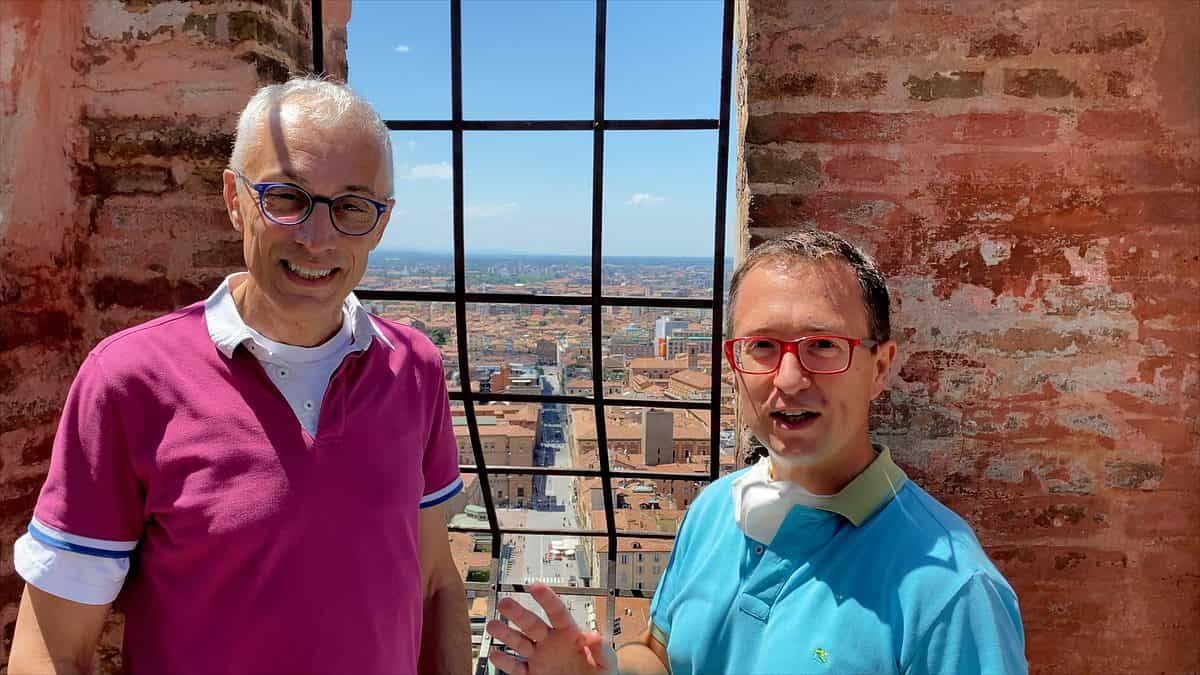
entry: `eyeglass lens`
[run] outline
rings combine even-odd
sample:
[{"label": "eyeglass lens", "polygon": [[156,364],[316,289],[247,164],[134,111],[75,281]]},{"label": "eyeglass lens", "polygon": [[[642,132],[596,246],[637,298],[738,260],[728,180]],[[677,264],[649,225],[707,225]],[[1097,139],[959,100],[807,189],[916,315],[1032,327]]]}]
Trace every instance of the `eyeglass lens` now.
[{"label": "eyeglass lens", "polygon": [[[272,220],[285,225],[294,225],[304,220],[313,208],[310,196],[300,189],[289,186],[273,186],[263,192],[262,201],[263,210]],[[339,230],[348,234],[362,234],[372,229],[378,218],[378,211],[370,202],[362,198],[346,195],[332,200],[331,211],[334,223]]]},{"label": "eyeglass lens", "polygon": [[[842,370],[848,366],[851,350],[850,343],[845,339],[833,337],[804,340],[798,346],[801,364],[806,370],[813,372],[832,372]],[[778,340],[759,338],[750,340],[738,340],[734,345],[735,364],[741,369],[747,372],[772,372],[779,366],[784,352],[782,343]]]}]

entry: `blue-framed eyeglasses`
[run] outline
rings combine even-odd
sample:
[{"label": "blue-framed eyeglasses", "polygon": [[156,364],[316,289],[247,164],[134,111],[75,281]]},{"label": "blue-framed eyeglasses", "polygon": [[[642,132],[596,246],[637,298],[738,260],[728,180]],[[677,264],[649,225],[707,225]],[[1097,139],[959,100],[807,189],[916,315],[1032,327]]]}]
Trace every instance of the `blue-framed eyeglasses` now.
[{"label": "blue-framed eyeglasses", "polygon": [[275,182],[253,183],[237,170],[232,170],[246,185],[257,193],[260,213],[269,221],[280,226],[290,227],[299,225],[309,218],[317,202],[329,205],[333,227],[339,232],[348,236],[364,236],[373,232],[389,205],[358,195],[344,195],[332,198],[316,196],[293,184]]}]

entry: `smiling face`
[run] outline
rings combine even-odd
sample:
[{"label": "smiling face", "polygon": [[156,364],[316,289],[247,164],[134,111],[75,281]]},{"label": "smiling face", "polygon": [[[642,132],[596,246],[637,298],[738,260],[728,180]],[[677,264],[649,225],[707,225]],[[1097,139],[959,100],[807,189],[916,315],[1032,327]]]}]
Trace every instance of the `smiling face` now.
[{"label": "smiling face", "polygon": [[224,197],[233,226],[243,234],[243,250],[250,277],[233,292],[245,322],[268,337],[288,344],[319,345],[339,328],[343,301],[363,277],[369,253],[379,242],[391,213],[386,154],[375,135],[352,125],[316,125],[300,110],[284,103],[270,128],[259,129],[256,146],[242,170],[249,183],[279,182],[297,185],[315,196],[334,197],[352,193],[390,204],[376,228],[369,235],[353,237],[340,234],[333,226],[328,204],[316,204],[307,220],[296,226],[281,226],[266,220],[259,209],[257,193],[228,169],[224,175]]},{"label": "smiling face", "polygon": [[[734,374],[743,419],[768,450],[774,478],[795,482],[817,494],[833,494],[843,487],[875,459],[867,433],[869,403],[884,389],[895,352],[895,342],[885,342],[872,351],[864,346],[855,347],[849,371],[832,375],[813,374],[802,368],[794,353],[785,354],[777,372],[762,375]],[[866,307],[860,285],[848,263],[832,258],[819,261],[774,259],[764,261],[748,271],[742,279],[734,309],[732,337],[758,335],[786,340],[821,334],[871,339]]]}]

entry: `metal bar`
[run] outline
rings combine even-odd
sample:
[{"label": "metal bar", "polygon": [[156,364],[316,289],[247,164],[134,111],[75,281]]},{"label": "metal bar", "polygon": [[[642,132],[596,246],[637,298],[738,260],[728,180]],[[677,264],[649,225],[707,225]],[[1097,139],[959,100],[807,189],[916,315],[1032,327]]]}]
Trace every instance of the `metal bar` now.
[{"label": "metal bar", "polygon": [[[562,476],[592,478],[601,476],[601,471],[597,469],[581,469],[562,467],[552,467],[505,465],[489,465],[486,470],[492,474]],[[619,470],[610,471],[610,475],[616,478],[661,480],[685,480],[709,482],[712,478],[706,473],[676,472],[632,471]],[[479,473],[478,465],[460,465],[460,473]]]},{"label": "metal bar", "polygon": [[[607,535],[606,583],[610,586],[615,583],[617,544],[610,458],[608,453],[603,378],[602,336],[603,332],[602,300],[603,288],[603,194],[605,87],[606,45],[606,0],[596,0],[596,17],[594,99],[592,223],[591,277],[592,287],[592,368],[595,421]],[[610,590],[603,633],[612,636],[615,597]]]},{"label": "metal bar", "polygon": [[[451,85],[452,121],[452,212],[454,245],[456,329],[458,340],[458,363],[460,372],[465,374],[466,388],[470,387],[470,369],[465,300],[463,296],[466,280],[465,259],[464,208],[462,106],[462,0],[450,0]],[[488,621],[497,617],[497,590],[500,583],[502,542],[499,524],[472,399],[468,397],[462,400],[473,454],[480,469],[477,473],[482,497],[490,528],[492,545],[489,566]],[[490,638],[485,632],[474,668],[476,673],[483,674],[488,670],[487,656],[490,651]]]},{"label": "metal bar", "polygon": [[[644,598],[653,598],[654,592],[642,589],[557,586],[547,586],[559,596],[602,596],[615,595],[623,597]],[[496,586],[497,592],[514,593],[528,593],[531,584],[501,584]],[[463,582],[466,590],[488,592],[492,591],[493,585],[487,582]]]},{"label": "metal bar", "polygon": [[[461,295],[465,290],[465,245],[464,222],[463,167],[463,132],[459,129],[452,132],[452,180],[454,252],[456,301],[456,325],[459,338],[457,348],[460,373],[466,373],[467,388],[470,384],[469,354],[465,302]],[[492,496],[490,482],[472,399],[468,396],[463,402],[473,454],[478,468],[477,474],[492,536],[492,545],[489,580],[495,585],[499,583],[502,537],[499,531],[499,522]],[[450,4],[452,117],[458,122],[462,117],[462,33],[461,0],[452,0]],[[495,602],[490,605],[495,612]]]},{"label": "metal bar", "polygon": [[[483,393],[457,391],[449,393],[449,399],[463,401],[469,396],[472,400],[483,403],[490,402],[539,403],[559,403],[569,405],[591,405],[595,402],[592,397],[584,396],[529,394]],[[606,404],[616,406],[672,409],[709,410],[711,405],[707,402],[669,399],[606,398]]]},{"label": "metal bar", "polygon": [[391,131],[450,131],[456,129],[472,131],[591,131],[598,125],[606,131],[685,130],[714,130],[719,128],[719,119],[694,118],[688,119],[573,120],[464,120],[457,123],[452,120],[386,120],[385,124]]},{"label": "metal bar", "polygon": [[[594,529],[586,530],[566,528],[512,528],[502,527],[498,530],[504,534],[526,534],[604,537],[608,535],[608,531]],[[643,531],[621,530],[614,535],[623,538],[664,539],[673,539],[675,534],[652,531]],[[450,526],[449,530],[454,532],[473,533],[490,533],[492,528],[463,526]]]},{"label": "metal bar", "polygon": [[324,74],[325,69],[324,60],[323,11],[322,0],[311,0],[312,37],[313,67],[314,73],[319,74]]},{"label": "metal bar", "polygon": [[723,298],[724,292],[724,269],[729,141],[730,131],[730,107],[734,0],[724,0],[721,72],[719,96],[720,125],[718,129],[716,189],[716,201],[714,218],[713,303],[710,395],[712,407],[710,414],[710,463],[709,470],[712,480],[716,481],[720,472],[720,411],[722,384],[722,345],[724,312]]},{"label": "metal bar", "polygon": [[[463,294],[467,303],[538,305],[574,305],[585,306],[592,304],[592,295],[541,295],[517,293],[467,292]],[[624,296],[601,296],[601,304],[606,306],[694,309],[712,309],[713,302],[711,298],[691,298]],[[355,295],[361,300],[383,301],[452,302],[459,296],[453,291],[409,291],[374,289],[355,289]]]},{"label": "metal bar", "polygon": [[604,128],[609,131],[673,130],[712,130],[718,128],[719,120],[695,118],[694,119],[618,120],[608,120],[604,122]]}]

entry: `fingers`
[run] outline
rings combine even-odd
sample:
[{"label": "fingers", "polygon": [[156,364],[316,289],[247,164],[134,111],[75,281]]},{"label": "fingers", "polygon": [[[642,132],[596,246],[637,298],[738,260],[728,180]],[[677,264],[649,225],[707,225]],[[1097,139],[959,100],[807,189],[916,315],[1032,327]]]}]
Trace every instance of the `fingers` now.
[{"label": "fingers", "polygon": [[541,584],[535,584],[530,587],[530,592],[533,597],[545,611],[550,623],[555,629],[576,628],[574,621],[566,607],[558,596],[546,586]]},{"label": "fingers", "polygon": [[520,628],[523,633],[533,642],[544,641],[549,633],[549,627],[536,615],[511,598],[505,597],[498,602],[497,608],[501,615]]},{"label": "fingers", "polygon": [[535,648],[534,642],[523,634],[500,621],[494,620],[485,625],[487,632],[494,638],[502,642],[527,659],[533,655]]},{"label": "fingers", "polygon": [[489,653],[489,659],[494,666],[499,670],[509,673],[511,675],[528,675],[528,668],[526,663],[510,655],[504,653],[496,649],[492,649]]},{"label": "fingers", "polygon": [[596,632],[589,632],[581,635],[582,644],[589,654],[593,665],[604,672],[616,671],[616,658],[610,640]]}]

